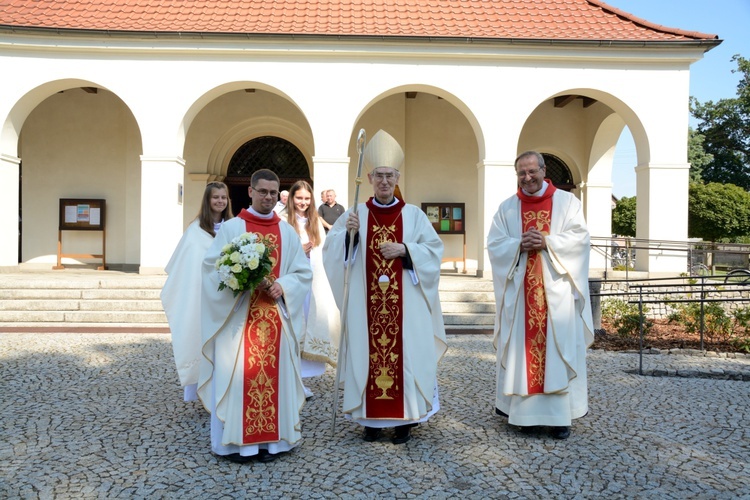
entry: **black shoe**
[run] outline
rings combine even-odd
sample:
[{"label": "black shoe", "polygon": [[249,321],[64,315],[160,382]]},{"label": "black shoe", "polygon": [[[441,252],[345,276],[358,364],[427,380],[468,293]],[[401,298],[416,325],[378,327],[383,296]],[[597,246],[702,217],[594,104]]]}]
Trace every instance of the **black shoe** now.
[{"label": "black shoe", "polygon": [[396,426],[394,432],[394,436],[391,440],[393,444],[403,444],[407,442],[411,439],[410,432],[412,427],[416,426],[416,424],[405,424],[407,425]]},{"label": "black shoe", "polygon": [[497,408],[495,408],[495,413],[500,416],[507,418],[508,418],[508,415]]},{"label": "black shoe", "polygon": [[260,449],[257,456],[258,457],[258,461],[264,463],[268,463],[273,461],[277,459],[279,455],[277,454],[272,454],[266,449]]},{"label": "black shoe", "polygon": [[551,436],[555,439],[563,440],[568,438],[570,435],[570,426],[556,426],[551,428]]},{"label": "black shoe", "polygon": [[234,463],[243,464],[251,462],[255,456],[243,456],[238,453],[232,453],[234,454],[223,455],[219,455],[220,457],[230,461]]},{"label": "black shoe", "polygon": [[380,428],[365,427],[363,437],[364,441],[368,442],[372,442],[377,440],[380,436],[382,432]]},{"label": "black shoe", "polygon": [[534,434],[538,432],[540,428],[539,426],[514,426],[517,430],[523,434],[530,435],[530,434]]}]

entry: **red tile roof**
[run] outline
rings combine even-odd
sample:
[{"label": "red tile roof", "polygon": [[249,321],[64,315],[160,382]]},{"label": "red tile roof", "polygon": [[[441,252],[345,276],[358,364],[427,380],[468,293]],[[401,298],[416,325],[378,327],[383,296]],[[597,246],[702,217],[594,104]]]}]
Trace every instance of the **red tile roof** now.
[{"label": "red tile roof", "polygon": [[119,32],[240,34],[247,35],[313,35],[354,36],[548,40],[671,41],[712,40],[717,36],[656,25],[608,5],[599,0],[267,0],[0,0],[0,28],[33,28]]}]

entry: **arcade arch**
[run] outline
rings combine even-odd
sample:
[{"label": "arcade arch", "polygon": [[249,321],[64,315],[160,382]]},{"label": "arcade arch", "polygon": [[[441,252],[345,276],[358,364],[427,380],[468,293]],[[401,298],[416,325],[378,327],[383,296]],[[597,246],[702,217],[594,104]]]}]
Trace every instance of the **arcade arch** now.
[{"label": "arcade arch", "polygon": [[[478,178],[477,167],[484,144],[480,127],[474,115],[460,99],[442,89],[425,85],[410,85],[390,88],[371,100],[360,114],[352,131],[349,153],[350,161],[348,178],[353,185],[357,167],[356,136],[363,127],[370,138],[381,128],[388,131],[401,144],[405,154],[399,185],[400,190],[406,202],[419,206],[424,202],[465,202],[466,224],[466,253],[472,267],[482,257],[483,247],[478,244],[483,229],[477,192]],[[449,258],[462,256],[464,243],[460,235],[443,235],[444,257]],[[361,188],[360,203],[373,194],[370,186],[365,183]],[[353,203],[353,188],[347,204]]]},{"label": "arcade arch", "polygon": [[[2,140],[3,152],[17,151],[19,163],[19,198],[12,200],[15,206],[6,213],[18,212],[21,225],[18,262],[24,262],[29,267],[48,268],[56,262],[57,251],[59,198],[94,198],[106,200],[107,260],[125,264],[136,264],[140,257],[139,220],[129,215],[140,212],[140,156],[142,152],[141,134],[135,118],[129,107],[120,97],[94,82],[74,79],[47,82],[29,91],[14,106],[3,128]],[[97,253],[101,248],[102,235],[91,232],[77,232],[73,235],[62,233],[66,253]]]},{"label": "arcade arch", "polygon": [[[239,154],[246,158],[253,155],[253,146],[276,144],[276,152],[294,156],[296,169],[288,175],[289,162],[268,163],[265,168],[271,168],[291,185],[291,175],[310,180],[314,176],[313,167],[314,144],[312,131],[308,121],[297,105],[282,93],[256,82],[246,83],[220,87],[225,93],[218,95],[212,89],[213,100],[201,99],[203,106],[199,111],[192,110],[193,117],[187,133],[185,145],[185,196],[191,206],[198,206],[206,181],[221,180],[228,183],[235,213],[246,206],[249,199],[247,195],[249,176],[241,172],[231,172],[233,162],[236,169]],[[183,223],[188,224],[195,214],[186,209]]]}]

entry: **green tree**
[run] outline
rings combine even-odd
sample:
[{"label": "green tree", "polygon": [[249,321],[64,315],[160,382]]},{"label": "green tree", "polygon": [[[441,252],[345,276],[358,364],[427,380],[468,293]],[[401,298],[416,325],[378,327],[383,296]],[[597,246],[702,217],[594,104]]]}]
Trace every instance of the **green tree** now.
[{"label": "green tree", "polygon": [[708,183],[710,184],[691,183],[689,189],[688,230],[689,237],[700,238],[708,241],[727,242],[735,242],[740,241],[750,233],[750,194],[742,188],[732,184]]},{"label": "green tree", "polygon": [[636,233],[636,197],[621,197],[612,213],[612,233],[624,236],[630,236],[635,237]]},{"label": "green tree", "polygon": [[688,145],[688,160],[690,164],[690,182],[700,182],[702,179],[702,172],[704,167],[713,161],[713,155],[705,151],[704,146],[705,136],[692,128],[689,128]]},{"label": "green tree", "polygon": [[750,191],[750,61],[736,54],[731,60],[736,62],[738,67],[734,72],[739,72],[743,75],[738,85],[738,93],[736,98],[722,99],[715,103],[711,101],[701,103],[691,97],[691,111],[694,117],[700,120],[697,131],[705,137],[704,148],[706,153],[713,155],[713,160],[704,166],[701,176],[705,182],[731,183]]}]

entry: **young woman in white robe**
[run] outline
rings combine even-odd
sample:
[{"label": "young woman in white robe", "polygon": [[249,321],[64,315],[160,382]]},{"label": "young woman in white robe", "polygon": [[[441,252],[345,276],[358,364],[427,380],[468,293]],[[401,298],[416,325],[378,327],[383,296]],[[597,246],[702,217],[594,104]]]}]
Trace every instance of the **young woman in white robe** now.
[{"label": "young woman in white robe", "polygon": [[[299,180],[290,188],[287,203],[287,222],[294,227],[300,237],[303,249],[310,262],[313,273],[312,288],[305,302],[305,317],[306,325],[301,347],[301,362],[302,378],[308,378],[321,375],[325,372],[326,364],[335,365],[340,325],[340,314],[335,302],[322,262],[322,249],[326,238],[322,223],[312,202],[312,187],[305,180]],[[305,393],[308,398],[314,394],[305,386]]]},{"label": "young woman in white robe", "polygon": [[177,370],[185,401],[197,400],[197,386],[202,343],[201,338],[200,304],[201,286],[201,269],[203,258],[223,222],[233,217],[227,186],[221,182],[211,182],[206,186],[198,215],[185,231],[165,269],[168,276],[160,295],[162,303],[171,330],[173,351]]}]

